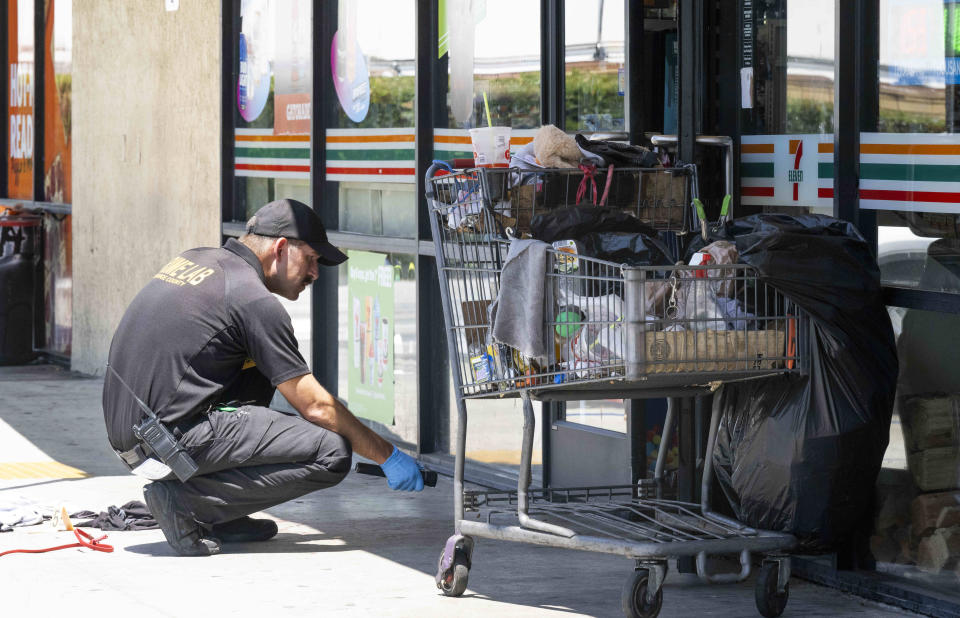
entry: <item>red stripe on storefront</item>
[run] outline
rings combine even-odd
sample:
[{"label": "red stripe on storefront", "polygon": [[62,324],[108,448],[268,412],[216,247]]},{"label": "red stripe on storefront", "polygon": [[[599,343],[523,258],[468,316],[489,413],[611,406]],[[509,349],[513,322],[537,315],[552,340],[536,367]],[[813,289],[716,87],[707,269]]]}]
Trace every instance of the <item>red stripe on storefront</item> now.
[{"label": "red stripe on storefront", "polygon": [[236,170],[266,171],[289,172],[310,172],[310,165],[284,165],[262,164],[244,164],[238,163],[234,165]]},{"label": "red stripe on storefront", "polygon": [[920,192],[896,190],[860,189],[860,199],[895,201],[934,202],[938,203],[960,203],[960,192]]},{"label": "red stripe on storefront", "polygon": [[831,188],[818,188],[818,198],[825,198],[832,199],[834,195],[834,190]]},{"label": "red stripe on storefront", "polygon": [[741,196],[760,197],[774,197],[774,187],[756,187],[752,186],[750,187],[741,187]]},{"label": "red stripe on storefront", "polygon": [[415,175],[415,170],[412,168],[355,168],[327,167],[327,174],[341,174],[364,175]]}]

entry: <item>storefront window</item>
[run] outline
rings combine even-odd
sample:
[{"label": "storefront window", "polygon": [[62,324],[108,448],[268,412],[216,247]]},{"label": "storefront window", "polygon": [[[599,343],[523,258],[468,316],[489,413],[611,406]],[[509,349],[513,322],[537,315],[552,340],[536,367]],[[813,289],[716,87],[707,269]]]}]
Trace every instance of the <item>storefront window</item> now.
[{"label": "storefront window", "polygon": [[[311,2],[307,0],[246,0],[240,4],[240,31],[235,33],[237,64],[233,67],[237,79],[234,112],[235,141],[234,180],[235,196],[233,220],[244,222],[263,205],[276,199],[291,198],[311,205],[310,180],[310,123],[312,70],[311,55]],[[312,362],[310,312],[312,291],[309,287],[294,301],[281,300],[291,317],[300,349],[308,363]]]},{"label": "storefront window", "polygon": [[[879,133],[861,133],[860,173],[860,207],[878,210],[878,259],[884,284],[928,291],[960,293],[960,111],[958,58],[960,50],[960,4],[938,0],[880,0]],[[935,586],[940,591],[956,592],[954,568],[960,554],[960,536],[955,525],[960,523],[960,437],[954,429],[960,425],[960,375],[955,370],[960,358],[953,334],[960,330],[960,315],[890,307],[896,336],[900,371],[890,441],[878,487],[878,511],[871,545],[880,569]]]},{"label": "storefront window", "polygon": [[338,109],[335,127],[328,128],[326,142],[327,180],[339,182],[339,230],[371,235],[414,238],[416,233],[415,158],[415,63],[416,41],[415,9],[413,1],[389,2],[385,0],[342,0],[338,6],[338,29],[331,46],[334,90]]},{"label": "storefront window", "polygon": [[233,220],[245,221],[261,206],[274,199],[291,198],[310,204],[310,88],[312,76],[310,37],[311,3],[307,0],[253,0],[240,4],[240,31],[236,33],[237,61],[234,74],[238,76],[234,109],[235,131],[235,200]]},{"label": "storefront window", "polygon": [[584,0],[565,2],[565,127],[567,131],[612,131],[621,132],[625,130],[624,85],[625,81],[624,46],[624,1]]},{"label": "storefront window", "polygon": [[[44,39],[44,83],[43,87],[44,109],[43,165],[44,169],[43,201],[70,204],[72,199],[71,116],[72,86],[72,0],[54,0],[44,4],[46,8]],[[71,349],[72,317],[72,241],[70,216],[47,214],[44,218],[44,319],[43,348],[68,357]]]},{"label": "storefront window", "polygon": [[[540,85],[540,3],[505,0],[472,1],[468,0],[441,0],[441,13],[439,54],[448,67],[447,120],[435,128],[435,158],[447,160],[474,157],[468,129],[488,126],[511,127],[510,148],[512,152],[531,141],[536,129],[541,126]],[[520,400],[504,399],[467,401],[469,420],[466,449],[467,460],[515,471],[519,464],[523,417]],[[446,442],[450,454],[455,452],[456,407],[452,402],[449,421],[451,434]],[[540,465],[541,451],[536,431],[533,458],[534,467]],[[541,405],[534,404],[538,424]]]},{"label": "storefront window", "polygon": [[540,127],[540,3],[509,0],[488,0],[484,2],[472,2],[468,0],[441,0],[445,7],[446,32],[441,32],[440,55],[449,54],[449,93],[448,98],[449,128],[469,128],[487,125],[487,108],[493,126],[510,126],[516,129],[532,129]]},{"label": "storefront window", "polygon": [[743,2],[745,23],[742,41],[741,102],[744,131],[741,147],[741,204],[748,207],[761,207],[765,211],[833,213],[834,18],[834,0],[756,0]]}]

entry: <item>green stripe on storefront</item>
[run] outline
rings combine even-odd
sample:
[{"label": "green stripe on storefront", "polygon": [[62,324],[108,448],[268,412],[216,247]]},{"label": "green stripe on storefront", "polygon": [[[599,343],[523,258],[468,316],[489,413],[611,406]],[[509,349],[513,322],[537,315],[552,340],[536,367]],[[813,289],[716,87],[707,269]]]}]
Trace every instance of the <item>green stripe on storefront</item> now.
[{"label": "green stripe on storefront", "polygon": [[357,150],[333,149],[328,148],[326,151],[326,160],[343,161],[415,161],[415,149]]},{"label": "green stripe on storefront", "polygon": [[741,177],[760,178],[774,178],[774,164],[771,162],[741,162],[740,167],[741,173]]},{"label": "green stripe on storefront", "polygon": [[450,150],[441,150],[435,149],[433,158],[447,161],[458,158],[473,158],[473,151],[464,151],[460,150],[456,151]]},{"label": "green stripe on storefront", "polygon": [[907,181],[936,182],[960,182],[960,165],[923,165],[895,164],[861,163],[860,168],[861,179]]},{"label": "green stripe on storefront", "polygon": [[288,149],[282,148],[235,148],[235,157],[258,158],[285,159],[310,159],[310,152],[309,148],[292,148]]},{"label": "green stripe on storefront", "polygon": [[[861,163],[860,168],[860,179],[875,180],[930,182],[960,182],[960,165],[924,165]],[[833,163],[818,163],[818,175],[820,179],[834,178],[834,168]]]}]

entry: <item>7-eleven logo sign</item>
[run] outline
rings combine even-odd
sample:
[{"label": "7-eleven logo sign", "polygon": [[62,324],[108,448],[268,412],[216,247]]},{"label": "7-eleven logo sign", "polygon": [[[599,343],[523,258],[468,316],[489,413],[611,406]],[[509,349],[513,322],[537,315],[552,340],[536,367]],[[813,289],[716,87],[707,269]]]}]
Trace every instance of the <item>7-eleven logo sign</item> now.
[{"label": "7-eleven logo sign", "polygon": [[789,152],[793,157],[793,164],[792,169],[787,170],[788,183],[792,183],[792,195],[793,201],[799,201],[799,184],[803,182],[803,171],[801,168],[801,161],[803,154],[803,141],[799,139],[791,139],[789,142]]}]

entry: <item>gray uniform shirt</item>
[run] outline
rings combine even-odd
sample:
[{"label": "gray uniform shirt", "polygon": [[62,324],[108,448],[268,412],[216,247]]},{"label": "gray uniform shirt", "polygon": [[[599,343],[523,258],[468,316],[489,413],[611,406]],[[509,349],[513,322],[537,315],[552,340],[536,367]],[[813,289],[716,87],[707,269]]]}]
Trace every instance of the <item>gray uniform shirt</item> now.
[{"label": "gray uniform shirt", "polygon": [[[290,318],[278,299],[266,288],[263,270],[253,251],[232,238],[221,248],[191,248],[165,265],[137,295],[124,314],[111,343],[108,362],[143,401],[168,425],[175,426],[217,404],[230,401],[255,401],[260,405],[267,405],[277,384],[310,372],[298,349]],[[109,442],[115,449],[128,450],[137,442],[131,428],[145,417],[133,398],[109,370],[104,381],[103,406]]]}]

